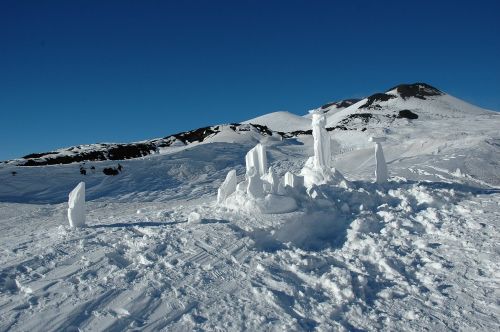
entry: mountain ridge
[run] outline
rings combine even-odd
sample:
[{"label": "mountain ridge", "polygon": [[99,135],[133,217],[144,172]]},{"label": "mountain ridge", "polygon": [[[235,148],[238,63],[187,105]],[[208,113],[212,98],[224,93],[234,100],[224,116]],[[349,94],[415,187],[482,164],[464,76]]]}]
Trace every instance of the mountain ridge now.
[{"label": "mountain ridge", "polygon": [[[123,160],[146,157],[153,154],[157,154],[168,148],[179,148],[186,147],[192,144],[202,143],[209,139],[219,135],[224,131],[226,136],[231,136],[231,130],[236,136],[250,132],[262,137],[271,136],[287,139],[303,135],[310,135],[310,114],[300,116],[287,112],[280,111],[266,114],[240,123],[224,124],[204,127],[159,138],[127,143],[102,143],[79,145],[47,152],[32,153],[17,159],[4,161],[3,164],[11,164],[21,166],[39,166],[109,160]],[[314,109],[325,114],[327,118],[327,127],[329,131],[336,130],[355,130],[364,131],[371,126],[376,127],[391,127],[401,120],[410,121],[415,120],[422,116],[432,117],[433,113],[440,113],[435,110],[455,107],[459,111],[469,113],[487,111],[453,97],[426,83],[399,84],[387,90],[383,93],[376,93],[362,99],[346,99],[326,104]],[[441,106],[434,106],[430,105],[439,98],[443,99]],[[435,108],[429,112],[423,109],[427,104]],[[450,106],[445,103],[453,103],[460,106]],[[240,137],[228,138],[237,141]]]}]

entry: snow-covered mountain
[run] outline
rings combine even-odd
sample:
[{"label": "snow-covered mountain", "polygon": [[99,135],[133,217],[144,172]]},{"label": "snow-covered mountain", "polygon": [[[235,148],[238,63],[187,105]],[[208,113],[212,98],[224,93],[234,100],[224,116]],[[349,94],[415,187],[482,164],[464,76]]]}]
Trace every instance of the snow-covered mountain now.
[{"label": "snow-covered mountain", "polygon": [[[326,200],[300,202],[297,211],[281,214],[235,211],[215,204],[216,192],[229,170],[235,169],[239,180],[245,177],[245,154],[259,142],[266,146],[268,162],[281,177],[288,171],[297,173],[313,153],[310,115],[299,116],[286,112],[274,112],[240,123],[211,126],[156,139],[120,144],[105,143],[70,147],[0,163],[0,330],[44,330],[263,330],[494,330],[500,325],[498,310],[499,269],[500,183],[500,114],[473,106],[424,83],[403,84],[360,100],[349,99],[317,107],[317,112],[325,113],[335,168],[350,182],[349,186],[325,186]],[[69,229],[66,214],[68,194],[80,181],[85,181],[87,204],[87,228]],[[371,136],[386,136],[383,146],[391,179],[386,185],[373,184],[375,161]],[[201,221],[187,223],[192,213],[201,216]]]}]

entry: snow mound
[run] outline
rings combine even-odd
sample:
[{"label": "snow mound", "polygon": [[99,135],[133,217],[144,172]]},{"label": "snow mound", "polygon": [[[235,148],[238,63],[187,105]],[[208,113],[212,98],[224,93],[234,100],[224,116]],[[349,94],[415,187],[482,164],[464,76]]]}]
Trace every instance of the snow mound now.
[{"label": "snow mound", "polygon": [[264,125],[273,130],[276,131],[286,132],[310,129],[311,123],[309,119],[300,116],[284,111],[279,111],[260,116],[243,122],[243,123],[256,124]]}]

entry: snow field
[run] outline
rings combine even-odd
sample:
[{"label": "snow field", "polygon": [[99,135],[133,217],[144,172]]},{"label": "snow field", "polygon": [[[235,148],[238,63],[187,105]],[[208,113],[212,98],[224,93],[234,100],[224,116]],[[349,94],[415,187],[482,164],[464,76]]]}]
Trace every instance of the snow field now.
[{"label": "snow field", "polygon": [[[498,288],[497,254],[494,249],[498,236],[500,194],[495,192],[471,193],[452,186],[436,189],[432,183],[406,181],[379,186],[367,183],[355,183],[354,188],[320,187],[326,195],[345,198],[351,212],[341,212],[341,201],[320,209],[312,201],[284,218],[274,215],[238,214],[200,198],[187,205],[157,203],[89,203],[88,228],[70,230],[64,221],[64,204],[44,207],[2,203],[0,211],[4,217],[1,225],[7,241],[2,247],[2,328],[59,330],[77,327],[84,330],[138,328],[148,331],[192,328],[309,330],[390,329],[452,329],[491,330],[499,322],[493,295]],[[14,220],[28,217],[43,226],[23,231],[13,225]],[[186,222],[193,212],[204,218],[197,223]]]}]

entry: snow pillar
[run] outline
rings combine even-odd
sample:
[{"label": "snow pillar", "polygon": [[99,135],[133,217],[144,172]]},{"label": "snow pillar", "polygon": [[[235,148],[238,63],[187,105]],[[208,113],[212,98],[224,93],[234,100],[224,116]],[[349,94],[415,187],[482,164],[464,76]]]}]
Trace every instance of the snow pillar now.
[{"label": "snow pillar", "polygon": [[250,197],[255,198],[260,198],[264,196],[264,193],[263,182],[260,177],[258,173],[254,167],[250,167],[249,171],[247,173],[247,193]]},{"label": "snow pillar", "polygon": [[218,188],[217,203],[219,204],[223,203],[227,197],[236,191],[237,181],[236,174],[236,170],[232,170],[228,172],[228,173],[225,180],[221,185],[219,189]]},{"label": "snow pillar", "polygon": [[81,182],[69,193],[68,207],[69,205],[68,212],[68,218],[70,227],[85,227],[85,183]]},{"label": "snow pillar", "polygon": [[388,172],[386,163],[381,143],[387,139],[384,137],[370,137],[369,141],[374,142],[375,144],[375,149],[376,169],[375,174],[377,183],[383,183],[387,182],[388,178]]},{"label": "snow pillar", "polygon": [[304,186],[304,179],[302,176],[298,176],[290,172],[286,172],[284,176],[284,183],[285,187],[288,186],[292,188],[296,188]]},{"label": "snow pillar", "polygon": [[267,159],[265,147],[259,143],[252,149],[247,153],[245,158],[246,164],[246,171],[248,172],[251,167],[254,167],[259,176],[259,177],[265,175],[267,170]]},{"label": "snow pillar", "polygon": [[312,113],[312,131],[314,142],[314,167],[318,169],[331,169],[331,148],[330,137],[326,129],[326,121],[325,117],[323,113]]},{"label": "snow pillar", "polygon": [[270,185],[270,193],[275,194],[279,193],[278,192],[279,183],[279,179],[276,173],[272,167],[269,167],[267,178],[268,181]]}]

